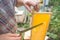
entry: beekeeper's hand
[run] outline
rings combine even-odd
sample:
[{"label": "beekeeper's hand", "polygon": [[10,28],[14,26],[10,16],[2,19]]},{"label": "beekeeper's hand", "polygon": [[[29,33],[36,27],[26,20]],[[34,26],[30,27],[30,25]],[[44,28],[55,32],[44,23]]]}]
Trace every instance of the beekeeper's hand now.
[{"label": "beekeeper's hand", "polygon": [[32,12],[31,5],[33,7],[35,11],[39,11],[39,3],[37,2],[35,2],[31,0],[24,0],[23,2],[25,7],[29,10],[28,11]]},{"label": "beekeeper's hand", "polygon": [[20,40],[21,38],[22,37],[17,34],[14,34],[8,33],[6,34],[1,34],[0,36],[0,40]]},{"label": "beekeeper's hand", "polygon": [[39,2],[35,2],[32,0],[17,0],[17,6],[19,6],[23,5],[27,8],[29,12],[32,12],[31,5],[33,7],[35,11],[38,11],[39,9]]}]

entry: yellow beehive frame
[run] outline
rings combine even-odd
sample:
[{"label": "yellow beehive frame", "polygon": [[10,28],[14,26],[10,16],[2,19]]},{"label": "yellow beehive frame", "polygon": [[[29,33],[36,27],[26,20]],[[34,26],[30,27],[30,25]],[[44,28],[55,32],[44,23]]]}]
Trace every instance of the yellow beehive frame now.
[{"label": "yellow beehive frame", "polygon": [[33,14],[32,19],[32,26],[34,26],[40,23],[43,23],[43,25],[41,25],[33,29],[32,28],[31,35],[31,39],[29,40],[44,40],[46,35],[47,29],[48,31],[48,26],[50,21],[51,15],[53,13],[49,12],[37,12]]}]

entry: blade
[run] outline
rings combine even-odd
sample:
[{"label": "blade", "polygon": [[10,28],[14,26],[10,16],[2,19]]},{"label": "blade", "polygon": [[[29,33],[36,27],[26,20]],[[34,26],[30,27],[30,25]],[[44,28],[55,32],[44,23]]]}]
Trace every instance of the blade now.
[{"label": "blade", "polygon": [[23,33],[29,30],[31,30],[43,24],[44,23],[40,23],[40,24],[33,26],[27,29],[21,31],[19,30],[17,30],[21,33]]}]

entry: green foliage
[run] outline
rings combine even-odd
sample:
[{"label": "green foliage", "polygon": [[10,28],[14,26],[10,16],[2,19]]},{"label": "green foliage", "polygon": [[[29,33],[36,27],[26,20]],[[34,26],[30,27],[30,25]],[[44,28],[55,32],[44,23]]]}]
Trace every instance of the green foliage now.
[{"label": "green foliage", "polygon": [[60,0],[50,0],[50,4],[48,4],[53,6],[52,12],[53,12],[51,20],[49,27],[49,31],[48,29],[49,34],[48,32],[49,37],[53,38],[55,40],[60,40]]},{"label": "green foliage", "polygon": [[47,33],[47,34],[49,37],[55,39],[53,40],[57,39],[56,40],[58,39],[58,36],[55,34],[48,32]]},{"label": "green foliage", "polygon": [[18,23],[18,27],[20,27],[29,28],[29,23]]},{"label": "green foliage", "polygon": [[50,0],[49,5],[50,6],[59,6],[60,4],[60,0]]}]

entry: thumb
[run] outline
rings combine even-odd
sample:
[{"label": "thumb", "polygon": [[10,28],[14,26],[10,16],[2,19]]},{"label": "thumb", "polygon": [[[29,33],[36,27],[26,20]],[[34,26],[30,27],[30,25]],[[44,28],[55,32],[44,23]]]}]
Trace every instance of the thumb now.
[{"label": "thumb", "polygon": [[8,36],[13,37],[18,37],[20,35],[18,34],[14,34],[11,33],[7,34]]},{"label": "thumb", "polygon": [[26,9],[30,12],[32,12],[32,11],[30,7],[30,5],[29,7],[26,3],[25,5]]}]

